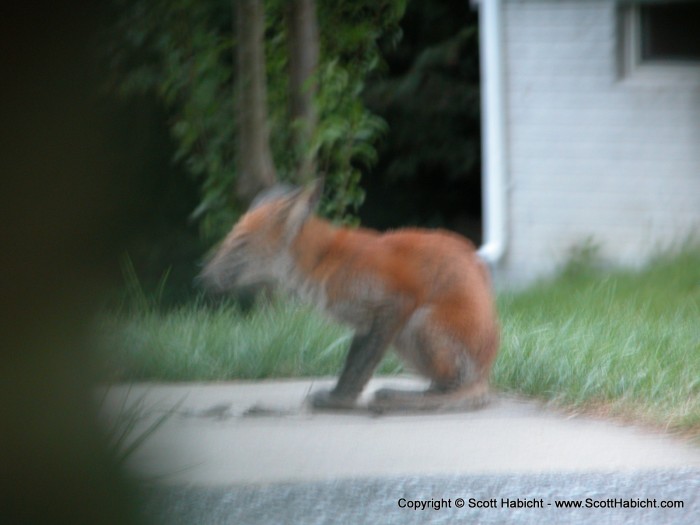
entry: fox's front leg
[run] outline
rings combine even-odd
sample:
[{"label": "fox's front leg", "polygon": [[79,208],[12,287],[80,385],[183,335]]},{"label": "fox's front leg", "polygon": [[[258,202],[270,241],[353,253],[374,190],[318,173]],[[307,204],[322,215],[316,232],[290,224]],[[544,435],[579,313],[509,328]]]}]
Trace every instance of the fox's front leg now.
[{"label": "fox's front leg", "polygon": [[356,334],[353,339],[342,371],[335,387],[331,390],[324,390],[317,392],[311,396],[311,405],[317,409],[348,409],[353,408],[357,399],[385,354],[396,332],[396,324],[384,322],[380,318],[375,318],[369,331],[364,334]]}]

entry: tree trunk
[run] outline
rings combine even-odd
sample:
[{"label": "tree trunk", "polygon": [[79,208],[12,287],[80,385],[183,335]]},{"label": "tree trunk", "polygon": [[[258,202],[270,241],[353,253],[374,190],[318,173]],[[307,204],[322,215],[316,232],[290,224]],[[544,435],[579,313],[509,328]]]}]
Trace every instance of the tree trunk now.
[{"label": "tree trunk", "polygon": [[308,149],[316,127],[318,118],[314,102],[314,98],[317,92],[317,81],[315,77],[319,62],[319,36],[315,0],[289,0],[287,15],[289,65],[289,107],[290,121],[294,123],[293,134],[293,148],[302,153],[297,176],[300,182],[306,182],[315,176],[315,157]]},{"label": "tree trunk", "polygon": [[233,0],[236,30],[236,79],[237,155],[236,159],[237,177],[237,197],[246,203],[250,202],[258,192],[275,184],[277,179],[272,157],[269,140],[266,75],[264,49],[264,15],[263,0]]}]

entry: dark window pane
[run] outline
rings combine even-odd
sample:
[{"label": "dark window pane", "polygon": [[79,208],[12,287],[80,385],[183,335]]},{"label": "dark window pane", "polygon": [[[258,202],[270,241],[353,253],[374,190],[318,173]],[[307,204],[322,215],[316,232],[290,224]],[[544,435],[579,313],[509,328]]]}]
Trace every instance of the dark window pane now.
[{"label": "dark window pane", "polygon": [[648,5],[641,7],[642,49],[642,60],[700,60],[700,2],[675,2],[656,5]]}]

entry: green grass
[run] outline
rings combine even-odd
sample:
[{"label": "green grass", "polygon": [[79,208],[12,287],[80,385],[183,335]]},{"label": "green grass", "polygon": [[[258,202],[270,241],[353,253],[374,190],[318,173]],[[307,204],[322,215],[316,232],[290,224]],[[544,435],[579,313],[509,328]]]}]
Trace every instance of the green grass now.
[{"label": "green grass", "polygon": [[[123,309],[119,312],[102,315],[97,326],[100,345],[104,352],[107,370],[112,380],[206,381],[210,380],[253,379],[337,374],[341,366],[352,335],[349,330],[325,319],[308,307],[279,298],[267,303],[262,303],[245,314],[232,300],[213,307],[202,300],[165,311],[154,305]],[[398,360],[394,358],[383,362],[381,373],[391,373],[399,368]]]},{"label": "green grass", "polygon": [[[589,251],[585,251],[556,279],[515,294],[500,295],[499,304],[503,333],[501,351],[493,371],[493,384],[499,390],[546,399],[563,406],[626,417],[700,435],[700,248],[692,248],[672,257],[661,257],[640,271],[596,271]],[[98,325],[100,346],[107,357],[107,369],[112,380],[216,380],[335,375],[340,369],[352,335],[348,330],[326,320],[311,309],[279,298],[244,312],[231,301],[213,307],[202,300],[172,309],[164,309],[140,291],[133,275],[126,275],[132,297],[130,306],[101,315]],[[379,373],[395,373],[402,369],[396,357],[388,356]]]},{"label": "green grass", "polygon": [[659,258],[641,271],[596,272],[588,266],[574,265],[555,281],[538,285],[518,294],[499,297],[503,326],[503,346],[493,374],[493,383],[501,389],[546,399],[568,407],[599,410],[605,413],[639,420],[677,430],[693,430],[695,434],[700,434],[700,249],[689,249],[676,256]]}]

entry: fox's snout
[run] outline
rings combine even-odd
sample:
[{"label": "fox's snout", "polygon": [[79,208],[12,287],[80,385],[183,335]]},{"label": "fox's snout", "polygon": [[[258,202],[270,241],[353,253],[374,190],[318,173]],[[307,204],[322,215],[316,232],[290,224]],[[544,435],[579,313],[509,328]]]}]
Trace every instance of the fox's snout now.
[{"label": "fox's snout", "polygon": [[269,274],[269,261],[243,246],[236,244],[222,247],[206,265],[197,278],[198,284],[208,292],[216,294],[231,293],[249,293],[253,289],[270,284],[274,280]]},{"label": "fox's snout", "polygon": [[260,196],[233,228],[201,272],[197,280],[199,285],[209,291],[219,293],[234,292],[253,287],[266,287],[279,283],[287,278],[290,265],[289,247],[311,214],[320,197],[323,188],[319,182],[309,188],[291,191],[287,188],[273,188]]},{"label": "fox's snout", "polygon": [[208,292],[217,294],[227,292],[237,288],[239,286],[240,276],[243,270],[242,263],[234,260],[230,260],[223,264],[221,254],[217,254],[213,259],[206,263],[203,269],[195,279],[196,285]]},{"label": "fox's snout", "polygon": [[205,267],[195,278],[195,286],[204,290],[209,293],[223,293],[225,290],[223,283],[219,276],[208,267]]}]

